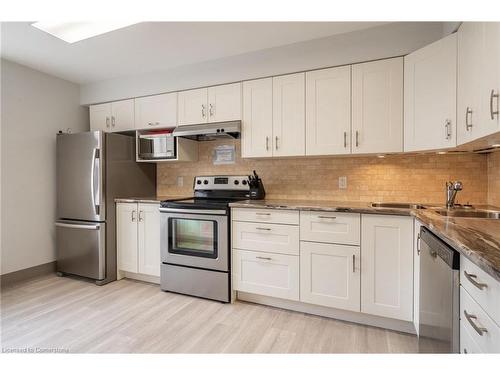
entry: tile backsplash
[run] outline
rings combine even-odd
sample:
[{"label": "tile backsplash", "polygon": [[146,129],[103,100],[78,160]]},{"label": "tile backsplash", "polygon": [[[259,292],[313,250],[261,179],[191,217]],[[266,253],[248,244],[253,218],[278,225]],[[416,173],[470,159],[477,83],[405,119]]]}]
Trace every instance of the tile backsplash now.
[{"label": "tile backsplash", "polygon": [[[484,204],[488,202],[488,185],[499,188],[500,182],[498,171],[500,164],[500,152],[494,157],[478,154],[467,154],[389,155],[384,158],[374,156],[358,157],[325,157],[253,159],[240,159],[240,141],[225,141],[199,143],[199,161],[182,163],[159,163],[157,169],[157,195],[165,195],[188,196],[192,194],[192,182],[195,175],[250,174],[254,168],[262,178],[266,189],[266,198],[279,199],[310,199],[344,201],[388,201],[399,202],[444,203],[445,197],[445,182],[451,180],[462,180],[465,189],[458,194],[457,202],[464,203]],[[212,153],[215,146],[232,144],[236,146],[236,163],[227,165],[213,165]],[[339,179],[342,175],[347,177],[347,189],[339,189]],[[498,188],[496,193],[490,194],[490,202],[499,202]],[[488,179],[488,170],[497,169],[496,177]],[[177,177],[183,177],[184,185],[180,188]]]},{"label": "tile backsplash", "polygon": [[488,204],[500,207],[500,151],[488,154],[487,158],[488,170]]}]

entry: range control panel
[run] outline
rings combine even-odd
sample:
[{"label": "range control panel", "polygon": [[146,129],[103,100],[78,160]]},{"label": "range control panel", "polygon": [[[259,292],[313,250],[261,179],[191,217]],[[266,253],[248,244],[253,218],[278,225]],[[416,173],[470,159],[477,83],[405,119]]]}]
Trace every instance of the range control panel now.
[{"label": "range control panel", "polygon": [[249,190],[248,181],[248,176],[197,176],[194,180],[194,190],[230,190],[247,191]]}]

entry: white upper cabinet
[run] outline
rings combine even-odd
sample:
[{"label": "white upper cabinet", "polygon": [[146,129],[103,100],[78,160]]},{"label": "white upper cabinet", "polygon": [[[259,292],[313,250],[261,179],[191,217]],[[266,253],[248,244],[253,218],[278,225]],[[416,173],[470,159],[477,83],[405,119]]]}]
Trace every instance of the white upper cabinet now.
[{"label": "white upper cabinet", "polygon": [[90,121],[90,130],[101,130],[111,132],[118,132],[132,130],[134,129],[134,99],[129,99],[115,102],[95,105],[91,105],[89,109]]},{"label": "white upper cabinet", "polygon": [[145,97],[135,99],[135,128],[139,129],[173,127],[177,126],[177,93],[167,93],[169,94],[164,94]]},{"label": "white upper cabinet", "polygon": [[456,77],[457,65],[457,37],[455,33],[410,54],[405,57],[404,80],[404,151],[416,151],[448,148],[456,146],[456,93],[457,81]]},{"label": "white upper cabinet", "polygon": [[458,32],[458,68],[457,143],[460,145],[500,131],[500,126],[498,110],[500,105],[498,96],[500,88],[500,22],[463,22]]},{"label": "white upper cabinet", "polygon": [[273,135],[272,131],[273,117],[272,78],[268,78],[250,81],[243,82],[243,102],[242,125],[241,141],[242,157],[265,157],[272,156],[273,152]]},{"label": "white upper cabinet", "polygon": [[211,87],[208,88],[208,122],[219,122],[237,120],[241,120],[241,83],[233,83],[235,84],[230,84]]},{"label": "white upper cabinet", "polygon": [[108,132],[111,131],[111,103],[103,103],[105,104],[90,105],[89,110],[90,130],[94,131],[99,130]]},{"label": "white upper cabinet", "polygon": [[363,275],[361,279],[361,312],[407,321],[413,321],[413,237],[414,229],[413,218],[408,216],[372,215],[362,215],[361,247],[362,251],[361,268]]},{"label": "white upper cabinet", "polygon": [[178,125],[184,125],[206,123],[208,120],[208,89],[205,88],[191,90],[178,92]]},{"label": "white upper cabinet", "polygon": [[295,74],[273,77],[273,135],[274,145],[273,156],[301,156],[305,155],[305,73]]},{"label": "white upper cabinet", "polygon": [[342,67],[306,72],[306,155],[324,155],[347,154],[351,153],[351,65]]},{"label": "white upper cabinet", "polygon": [[353,139],[352,154],[403,152],[403,57],[352,65],[352,129]]}]

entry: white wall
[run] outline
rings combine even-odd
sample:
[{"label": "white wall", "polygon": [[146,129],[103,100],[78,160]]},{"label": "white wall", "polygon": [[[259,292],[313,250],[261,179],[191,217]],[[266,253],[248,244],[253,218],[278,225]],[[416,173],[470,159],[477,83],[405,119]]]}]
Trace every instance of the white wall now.
[{"label": "white wall", "polygon": [[77,85],[6,60],[1,60],[1,184],[1,274],[7,273],[50,262],[55,260],[55,235],[54,228],[56,200],[55,169],[55,141],[57,130],[71,128],[73,132],[88,130],[88,109],[79,105],[79,86]]},{"label": "white wall", "polygon": [[[82,85],[81,90],[81,104],[89,104],[192,88],[301,71],[396,56],[404,55],[443,37],[451,28],[445,23],[429,23],[407,22],[389,24],[368,29],[259,51],[158,72],[118,78]],[[214,44],[218,41],[206,41]]]}]

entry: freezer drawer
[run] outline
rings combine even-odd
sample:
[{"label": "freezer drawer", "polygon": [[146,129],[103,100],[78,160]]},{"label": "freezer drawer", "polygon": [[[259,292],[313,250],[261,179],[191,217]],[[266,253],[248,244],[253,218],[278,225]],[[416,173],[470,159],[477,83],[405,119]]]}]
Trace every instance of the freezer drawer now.
[{"label": "freezer drawer", "polygon": [[105,278],[105,233],[105,223],[76,221],[64,220],[56,221],[56,233],[57,261],[57,270],[61,272],[101,280]]}]

